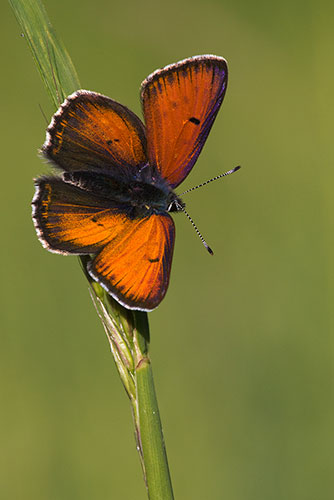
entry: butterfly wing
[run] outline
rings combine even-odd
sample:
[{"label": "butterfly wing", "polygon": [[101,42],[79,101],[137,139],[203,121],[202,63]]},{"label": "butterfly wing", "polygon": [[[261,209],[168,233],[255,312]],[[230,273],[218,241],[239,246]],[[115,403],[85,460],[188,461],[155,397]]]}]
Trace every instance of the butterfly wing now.
[{"label": "butterfly wing", "polygon": [[188,174],[199,156],[224,97],[227,83],[227,63],[223,58],[215,56],[195,56],[152,73],[142,84],[141,95],[146,127],[148,154],[150,163],[156,166],[162,175],[170,184],[173,188],[180,184]]},{"label": "butterfly wing", "polygon": [[57,166],[66,171],[85,170],[106,171],[119,170],[119,167],[133,167],[142,165],[146,163],[146,149],[145,128],[139,118],[126,107],[107,97],[100,94],[88,91],[80,90],[69,96],[55,114],[47,131],[46,140],[41,150],[43,154]]},{"label": "butterfly wing", "polygon": [[85,191],[64,182],[58,177],[42,177],[35,181],[36,190],[33,202],[33,218],[38,236],[44,247],[53,252],[65,254],[86,254],[97,253],[110,238],[110,233],[113,229],[113,223],[117,216],[116,210],[110,209],[110,203],[90,192]]},{"label": "butterfly wing", "polygon": [[33,202],[33,217],[39,238],[44,246],[54,252],[66,254],[96,254],[95,258],[90,264],[89,271],[93,278],[102,284],[106,290],[125,306],[132,309],[151,310],[157,307],[167,291],[170,273],[175,235],[174,223],[169,215],[154,215],[139,219],[131,219],[124,213],[110,207],[110,202],[97,197],[90,192],[84,191],[55,177],[47,177],[36,180],[36,192]]},{"label": "butterfly wing", "polygon": [[175,235],[174,223],[171,217],[167,215],[152,215],[148,218],[131,220],[127,218],[119,222],[120,226],[124,223],[124,228],[112,237],[110,241],[96,257],[88,269],[93,278],[100,282],[112,296],[125,306],[132,309],[151,310],[158,306],[165,295],[168,287],[172,259]]}]

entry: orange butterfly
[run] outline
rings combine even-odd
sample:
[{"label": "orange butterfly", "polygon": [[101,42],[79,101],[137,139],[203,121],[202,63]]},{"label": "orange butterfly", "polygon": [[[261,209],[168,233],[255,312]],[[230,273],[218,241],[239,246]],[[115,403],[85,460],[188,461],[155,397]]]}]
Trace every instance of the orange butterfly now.
[{"label": "orange butterfly", "polygon": [[42,150],[43,154],[61,171],[60,175],[42,177],[35,180],[36,191],[33,201],[33,217],[39,239],[48,250],[64,254],[93,254],[94,258],[89,262],[88,271],[114,298],[127,308],[149,311],[157,307],[165,295],[168,287],[175,237],[175,227],[169,212],[184,210],[184,203],[173,191],[186,177],[198,158],[224,97],[227,83],[227,64],[223,58],[210,55],[189,58],[154,72],[141,85],[141,95],[145,124],[126,107],[105,96],[92,92],[81,90],[69,96],[52,118]]}]

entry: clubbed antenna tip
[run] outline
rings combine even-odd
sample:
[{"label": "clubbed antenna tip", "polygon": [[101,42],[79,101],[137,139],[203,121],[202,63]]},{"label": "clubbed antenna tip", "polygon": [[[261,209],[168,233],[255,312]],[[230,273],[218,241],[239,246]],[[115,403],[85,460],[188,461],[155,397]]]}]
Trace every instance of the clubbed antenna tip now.
[{"label": "clubbed antenna tip", "polygon": [[206,248],[210,255],[214,255],[214,253],[212,249],[207,245],[205,245]]}]

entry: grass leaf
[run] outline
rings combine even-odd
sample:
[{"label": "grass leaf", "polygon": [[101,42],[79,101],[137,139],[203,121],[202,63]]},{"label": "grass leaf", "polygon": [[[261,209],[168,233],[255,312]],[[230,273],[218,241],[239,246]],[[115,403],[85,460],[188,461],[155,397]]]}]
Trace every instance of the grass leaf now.
[{"label": "grass leaf", "polygon": [[40,0],[8,0],[21,27],[23,35],[28,43],[44,83],[56,109],[64,101],[65,97],[80,88],[80,83],[75,69],[70,57],[61,41],[57,36],[50,22],[43,4]]}]

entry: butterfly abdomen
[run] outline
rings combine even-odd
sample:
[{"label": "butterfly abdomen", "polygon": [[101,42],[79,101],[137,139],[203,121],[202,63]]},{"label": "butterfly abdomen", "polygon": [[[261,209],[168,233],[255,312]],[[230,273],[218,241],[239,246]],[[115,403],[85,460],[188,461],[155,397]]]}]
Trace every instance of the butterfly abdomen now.
[{"label": "butterfly abdomen", "polygon": [[117,208],[120,212],[125,213],[132,218],[137,218],[146,217],[154,214],[164,213],[168,211],[172,199],[176,196],[166,183],[157,181],[151,182],[126,179],[126,182],[110,175],[93,173],[85,171],[75,171],[73,172],[63,172],[63,182],[73,185],[81,190],[90,192],[96,196],[105,200],[108,200],[110,208]]}]

